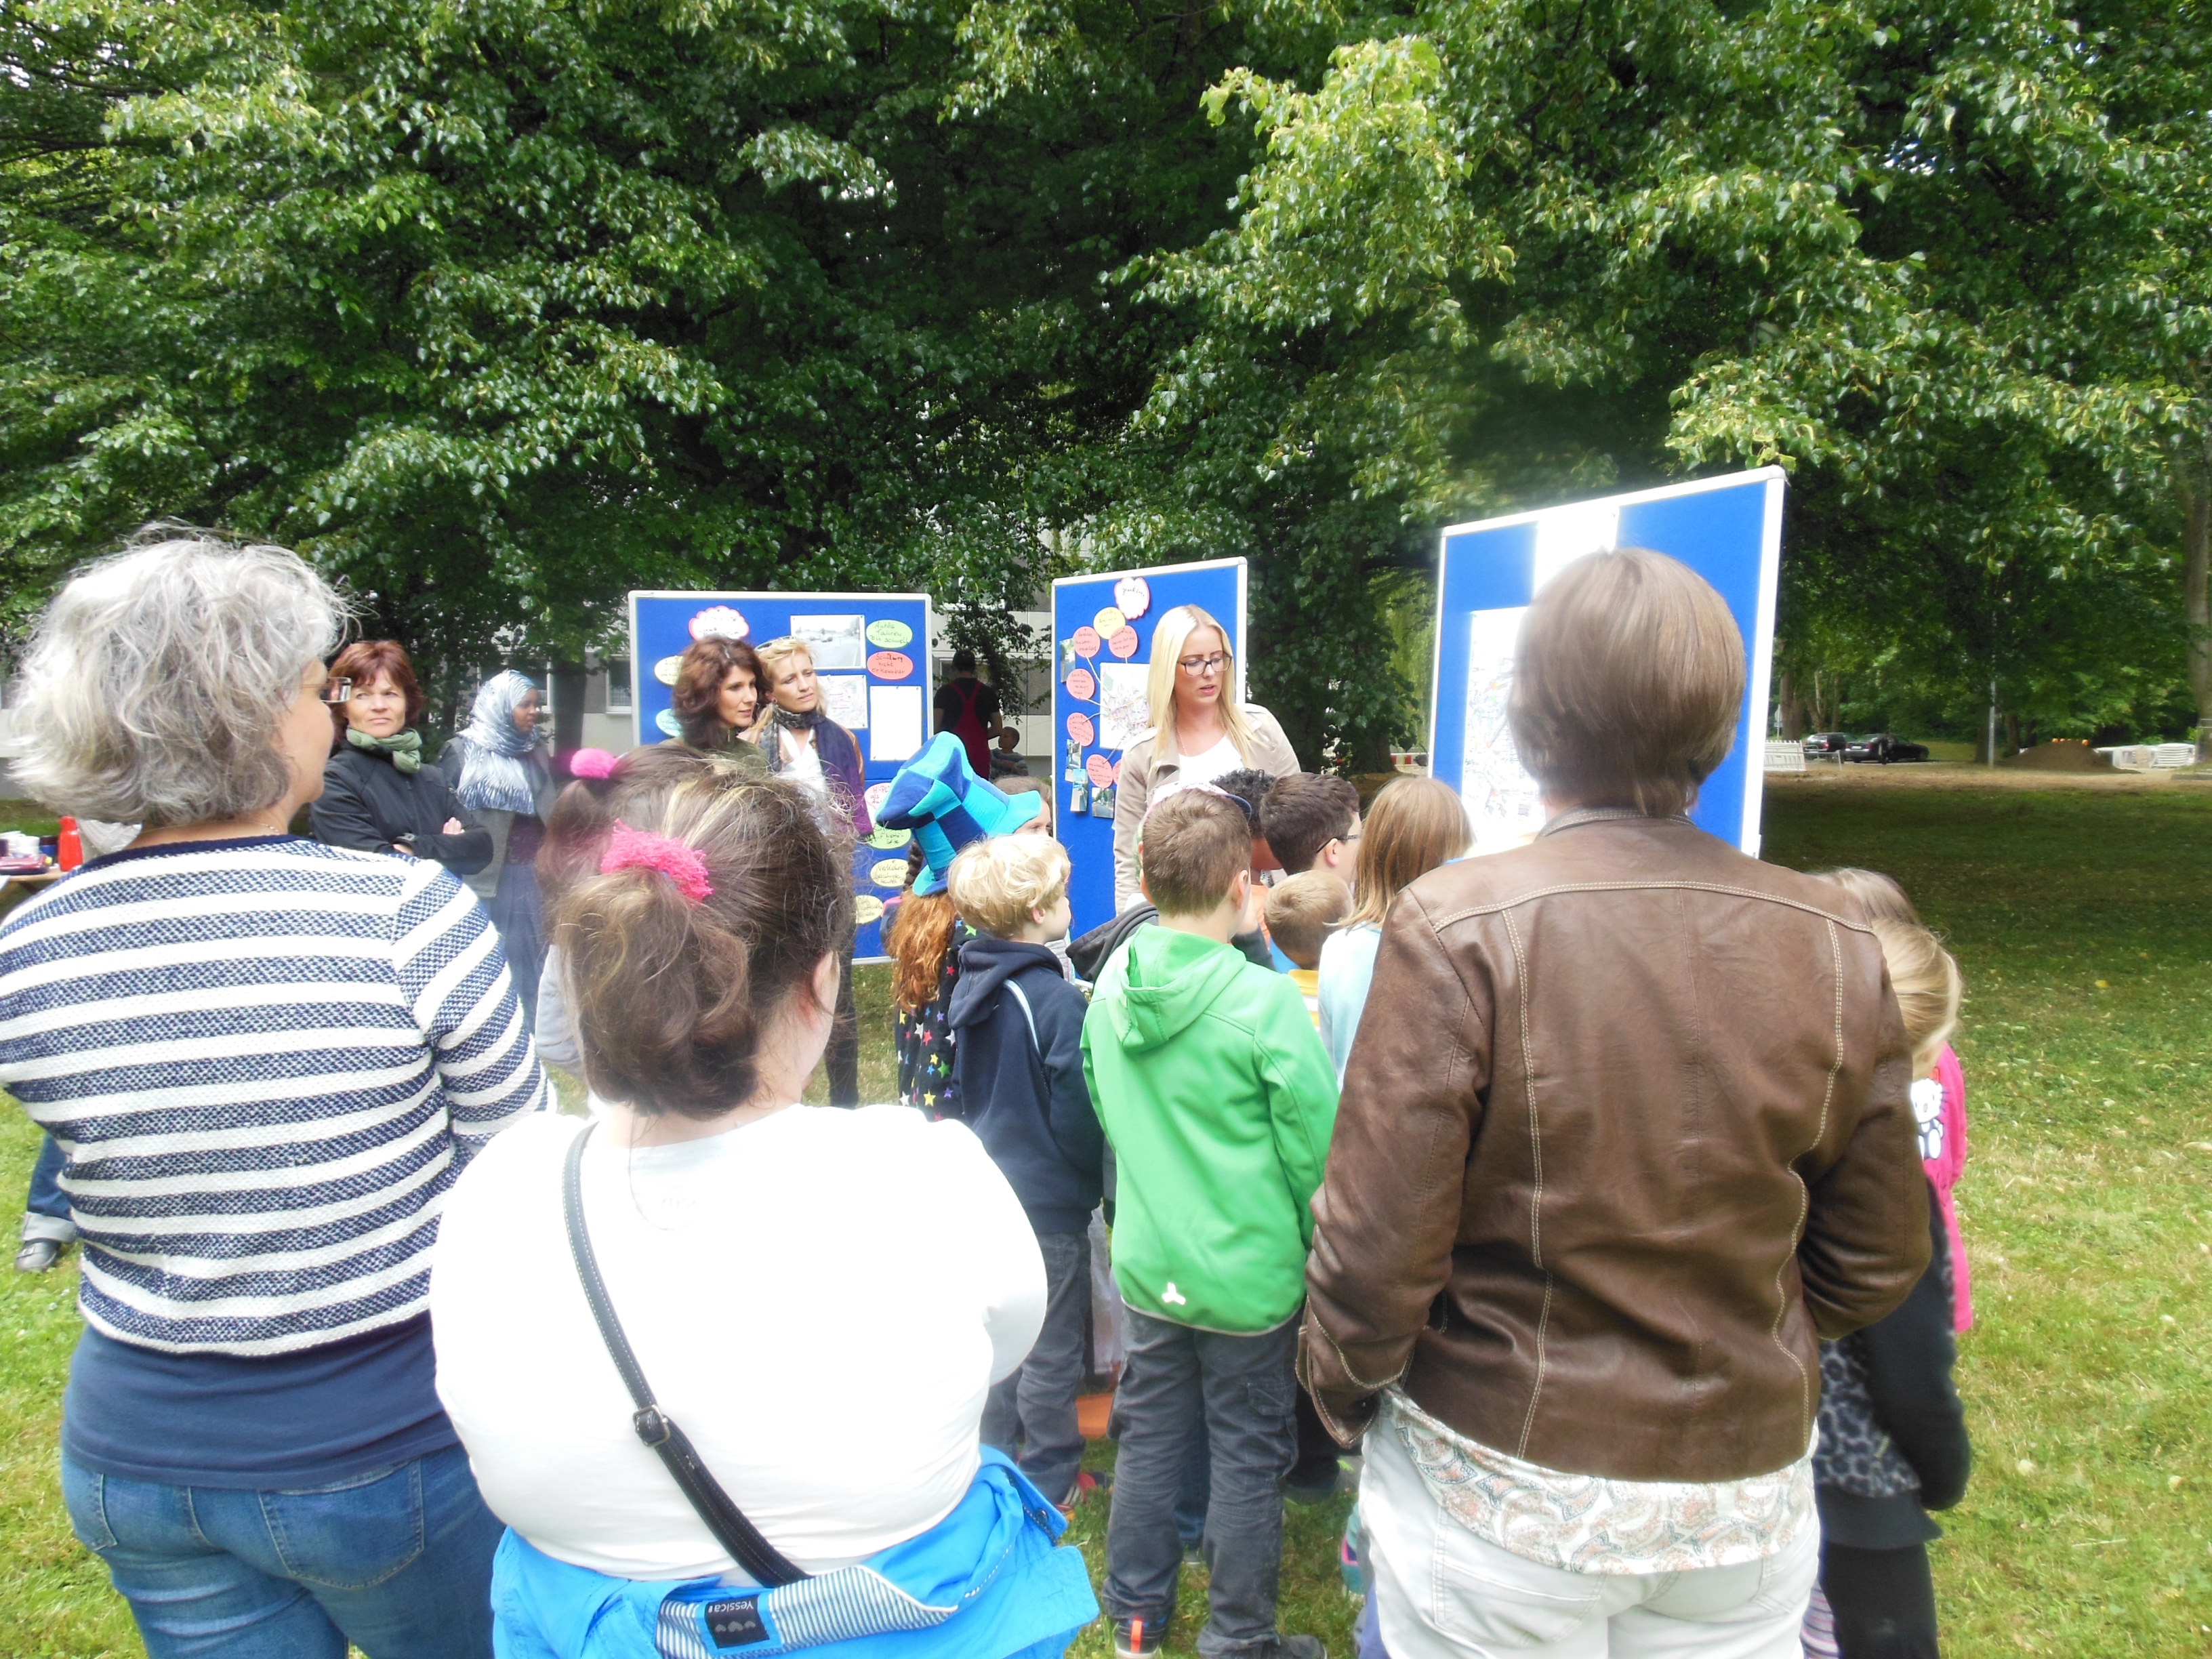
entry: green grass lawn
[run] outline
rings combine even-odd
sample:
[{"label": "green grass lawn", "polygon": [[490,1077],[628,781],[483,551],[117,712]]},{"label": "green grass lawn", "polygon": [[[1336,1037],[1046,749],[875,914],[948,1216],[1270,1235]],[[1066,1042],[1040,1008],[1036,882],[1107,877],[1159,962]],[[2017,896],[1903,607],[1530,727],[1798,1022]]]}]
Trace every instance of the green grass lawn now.
[{"label": "green grass lawn", "polygon": [[[2212,791],[1829,790],[1793,784],[1769,793],[1767,855],[1804,868],[1861,863],[1899,876],[1960,957],[1970,996],[1960,1046],[1969,1079],[1972,1153],[1960,1199],[1974,1273],[1978,1322],[1963,1342],[1960,1376],[1978,1452],[1975,1481],[1935,1554],[1949,1654],[2201,1655],[2212,1649],[2212,1474],[2206,1462],[2212,1352],[2212,1058],[2206,1043],[2212,981]],[[70,1541],[53,1476],[57,1411],[75,1325],[67,1269],[39,1279],[0,1273],[0,1408],[16,1426],[0,1454],[0,1652],[26,1659],[140,1651],[100,1568]],[[1284,1588],[1285,1627],[1318,1632],[1346,1659],[1353,1604],[1341,1590],[1334,1549],[1347,1501],[1291,1511]],[[863,969],[864,1094],[891,1093],[883,973]],[[37,1142],[23,1120],[0,1115],[0,1192],[20,1193]],[[1203,1613],[1203,1574],[1189,1572],[1171,1651],[1187,1654]],[[1101,1567],[1104,1504],[1081,1512],[1074,1536]],[[1103,1630],[1078,1644],[1083,1659],[1111,1652]]]}]

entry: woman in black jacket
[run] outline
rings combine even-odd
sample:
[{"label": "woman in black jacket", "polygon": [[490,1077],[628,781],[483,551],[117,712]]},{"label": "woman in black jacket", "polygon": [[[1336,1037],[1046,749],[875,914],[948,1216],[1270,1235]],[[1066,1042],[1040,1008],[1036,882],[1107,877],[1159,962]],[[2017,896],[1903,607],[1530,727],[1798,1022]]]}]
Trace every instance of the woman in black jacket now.
[{"label": "woman in black jacket", "polygon": [[325,765],[324,793],[309,810],[313,836],[328,845],[434,860],[460,877],[475,874],[491,862],[492,836],[471,819],[438,769],[423,763],[421,740],[414,725],[425,703],[407,655],[397,641],[359,641],[341,652],[329,670],[333,681],[350,682],[345,698],[333,706],[335,752]]}]

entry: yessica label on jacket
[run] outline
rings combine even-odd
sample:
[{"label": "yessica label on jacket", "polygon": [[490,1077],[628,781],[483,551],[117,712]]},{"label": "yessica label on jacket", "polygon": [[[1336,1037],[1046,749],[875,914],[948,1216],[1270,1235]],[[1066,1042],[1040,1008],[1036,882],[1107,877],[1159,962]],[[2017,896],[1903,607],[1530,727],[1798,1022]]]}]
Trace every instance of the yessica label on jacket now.
[{"label": "yessica label on jacket", "polygon": [[708,1603],[702,1610],[708,1635],[718,1648],[732,1648],[757,1644],[771,1638],[759,1610],[757,1595],[734,1600]]}]

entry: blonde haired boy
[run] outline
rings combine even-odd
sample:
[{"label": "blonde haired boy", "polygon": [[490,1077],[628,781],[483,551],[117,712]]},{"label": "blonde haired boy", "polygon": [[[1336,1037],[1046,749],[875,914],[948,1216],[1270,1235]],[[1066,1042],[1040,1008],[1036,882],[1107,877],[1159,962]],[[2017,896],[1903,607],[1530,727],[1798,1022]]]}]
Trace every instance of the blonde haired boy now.
[{"label": "blonde haired boy", "polygon": [[1083,1375],[1090,1273],[1089,1221],[1102,1196],[1104,1139],[1085,1082],[1081,1037],[1087,1006],[1048,945],[1069,928],[1069,857],[1055,840],[1018,832],[972,843],[953,861],[946,883],[954,908],[977,935],[964,944],[947,1018],[963,1113],[1024,1206],[1046,1266],[1048,1299],[1042,1328],[1024,1366],[992,1389],[981,1425],[981,1440],[1005,1451],[1064,1512],[1071,1512],[1088,1478],[1079,1475],[1084,1444],[1075,1401]]}]

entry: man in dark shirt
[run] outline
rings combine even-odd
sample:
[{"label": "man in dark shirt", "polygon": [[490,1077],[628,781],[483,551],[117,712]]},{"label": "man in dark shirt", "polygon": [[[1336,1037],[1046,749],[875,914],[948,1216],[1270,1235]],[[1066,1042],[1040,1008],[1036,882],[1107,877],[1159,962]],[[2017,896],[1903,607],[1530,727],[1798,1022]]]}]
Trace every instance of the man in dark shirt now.
[{"label": "man in dark shirt", "polygon": [[1000,702],[995,688],[977,679],[977,657],[964,647],[954,653],[951,664],[954,677],[940,686],[933,701],[937,730],[952,732],[963,741],[973,774],[988,781],[993,775],[989,750],[1000,728]]}]

